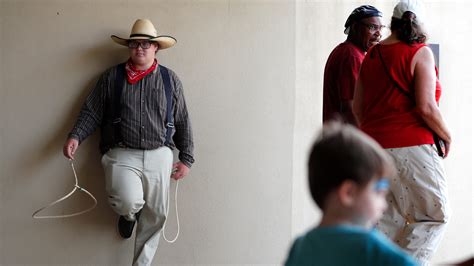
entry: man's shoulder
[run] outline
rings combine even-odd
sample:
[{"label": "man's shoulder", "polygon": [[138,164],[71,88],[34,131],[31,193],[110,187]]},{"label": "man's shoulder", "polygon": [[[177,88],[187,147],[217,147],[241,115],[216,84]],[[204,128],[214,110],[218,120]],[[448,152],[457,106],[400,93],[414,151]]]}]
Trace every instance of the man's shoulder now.
[{"label": "man's shoulder", "polygon": [[351,57],[349,56],[356,57],[364,57],[364,53],[362,50],[352,43],[348,41],[344,41],[346,42],[341,43],[333,49],[333,54],[337,54],[344,57]]},{"label": "man's shoulder", "polygon": [[347,67],[351,69],[355,66],[359,66],[363,60],[365,55],[354,45],[347,41],[342,43],[335,47],[328,58],[326,65],[326,68],[334,68],[338,69],[342,66],[343,67]]},{"label": "man's shoulder", "polygon": [[170,74],[171,75],[175,75],[176,77],[176,74],[174,70],[169,67],[165,65],[159,64],[159,68],[163,68],[162,67],[166,69],[167,69]]},{"label": "man's shoulder", "polygon": [[179,77],[178,76],[174,70],[167,66],[163,65],[160,64],[159,67],[163,67],[168,70],[169,75],[172,80],[176,81],[180,81]]},{"label": "man's shoulder", "polygon": [[103,71],[102,75],[107,75],[107,76],[111,74],[111,73],[115,73],[117,68],[120,67],[118,66],[124,67],[124,63],[125,65],[124,61],[123,63],[121,63],[110,66]]}]

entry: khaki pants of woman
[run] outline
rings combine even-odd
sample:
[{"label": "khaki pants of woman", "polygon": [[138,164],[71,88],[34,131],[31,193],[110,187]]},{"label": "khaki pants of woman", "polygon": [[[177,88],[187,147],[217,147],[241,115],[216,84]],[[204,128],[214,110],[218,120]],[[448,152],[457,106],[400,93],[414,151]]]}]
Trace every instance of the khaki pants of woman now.
[{"label": "khaki pants of woman", "polygon": [[385,149],[394,159],[397,171],[397,175],[390,181],[390,190],[387,196],[388,207],[382,218],[376,226],[377,228],[410,254],[422,265],[429,265],[429,261],[441,241],[448,218],[447,192],[446,179],[441,157],[438,156],[434,145],[421,145],[412,147]]},{"label": "khaki pants of woman", "polygon": [[146,266],[150,265],[156,252],[161,234],[161,230],[164,224],[166,217],[168,205],[168,197],[173,158],[172,151],[167,147],[163,147],[153,150],[140,150],[121,148],[112,149],[102,156],[102,164],[105,172],[106,188],[108,195],[109,204],[115,212],[130,221],[135,220],[135,214],[141,210],[137,224],[133,264],[135,266]]}]

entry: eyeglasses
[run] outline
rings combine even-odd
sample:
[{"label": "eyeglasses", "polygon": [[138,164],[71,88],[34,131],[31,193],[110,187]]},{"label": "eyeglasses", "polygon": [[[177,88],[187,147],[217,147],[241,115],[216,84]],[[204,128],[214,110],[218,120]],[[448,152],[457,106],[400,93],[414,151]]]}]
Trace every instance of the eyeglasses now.
[{"label": "eyeglasses", "polygon": [[390,184],[389,180],[385,178],[381,178],[375,182],[374,187],[373,189],[378,192],[383,191],[389,190]]},{"label": "eyeglasses", "polygon": [[369,31],[373,33],[377,31],[381,31],[386,27],[385,25],[369,24],[362,22],[358,22],[360,23],[369,29]]},{"label": "eyeglasses", "polygon": [[139,47],[139,46],[143,49],[147,49],[151,47],[152,42],[146,41],[141,42],[135,41],[132,41],[128,42],[128,47],[132,49],[135,49]]}]

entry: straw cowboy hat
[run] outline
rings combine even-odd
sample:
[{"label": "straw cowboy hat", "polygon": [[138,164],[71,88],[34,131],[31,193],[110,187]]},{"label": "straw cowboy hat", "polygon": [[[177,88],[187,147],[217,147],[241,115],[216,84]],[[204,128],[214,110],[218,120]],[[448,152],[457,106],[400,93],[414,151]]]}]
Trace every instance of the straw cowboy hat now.
[{"label": "straw cowboy hat", "polygon": [[134,24],[131,31],[129,38],[122,38],[115,35],[111,36],[112,40],[121,45],[128,46],[128,42],[131,40],[146,40],[158,42],[160,50],[165,49],[171,47],[176,44],[177,40],[173,37],[164,35],[158,35],[157,31],[150,20],[146,19],[138,19]]}]

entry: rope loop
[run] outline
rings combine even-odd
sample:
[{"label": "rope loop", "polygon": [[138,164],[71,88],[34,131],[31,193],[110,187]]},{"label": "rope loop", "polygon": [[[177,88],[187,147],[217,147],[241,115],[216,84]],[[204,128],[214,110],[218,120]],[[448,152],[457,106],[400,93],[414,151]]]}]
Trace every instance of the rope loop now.
[{"label": "rope loop", "polygon": [[[51,203],[39,209],[32,214],[32,217],[36,219],[60,218],[66,218],[80,215],[90,211],[96,207],[97,205],[97,201],[96,199],[90,192],[83,188],[78,185],[78,180],[76,171],[74,167],[73,160],[69,159],[74,176],[75,180],[75,182],[74,189],[66,195]],[[77,212],[69,214],[59,215],[39,215],[39,213],[46,209],[47,209],[63,201],[68,198],[78,190],[78,188],[80,192],[83,192],[91,198],[94,202],[92,206],[84,210]]]}]

